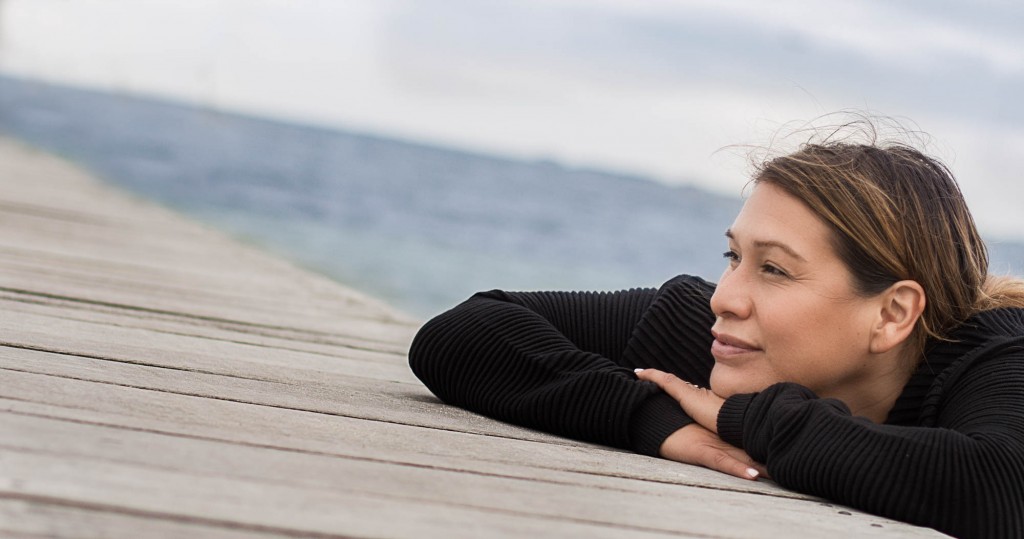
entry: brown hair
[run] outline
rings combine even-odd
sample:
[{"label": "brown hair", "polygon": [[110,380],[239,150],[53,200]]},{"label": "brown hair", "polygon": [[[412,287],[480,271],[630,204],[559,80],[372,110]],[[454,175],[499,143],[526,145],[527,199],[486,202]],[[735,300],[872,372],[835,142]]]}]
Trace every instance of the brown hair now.
[{"label": "brown hair", "polygon": [[948,339],[949,333],[975,312],[1003,307],[1024,307],[1024,280],[989,276],[987,251],[952,172],[941,162],[903,143],[878,144],[873,128],[868,144],[834,140],[804,143],[796,152],[765,161],[757,166],[754,183],[771,183],[801,200],[831,227],[836,251],[852,273],[858,293],[868,297],[880,293],[899,280],[915,280],[925,291],[927,303],[913,335],[917,353],[923,350],[927,338]]}]

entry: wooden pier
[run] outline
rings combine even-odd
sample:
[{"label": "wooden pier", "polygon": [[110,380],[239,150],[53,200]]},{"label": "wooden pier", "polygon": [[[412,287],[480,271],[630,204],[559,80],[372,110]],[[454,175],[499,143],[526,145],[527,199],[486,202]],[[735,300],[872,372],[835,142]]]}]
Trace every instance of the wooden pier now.
[{"label": "wooden pier", "polygon": [[0,138],[0,537],[609,537],[937,537],[936,532],[880,518],[781,489],[769,481],[747,482],[702,469],[560,438],[504,424],[441,404],[409,372],[405,354],[419,322],[380,302],[101,183],[64,161]]}]

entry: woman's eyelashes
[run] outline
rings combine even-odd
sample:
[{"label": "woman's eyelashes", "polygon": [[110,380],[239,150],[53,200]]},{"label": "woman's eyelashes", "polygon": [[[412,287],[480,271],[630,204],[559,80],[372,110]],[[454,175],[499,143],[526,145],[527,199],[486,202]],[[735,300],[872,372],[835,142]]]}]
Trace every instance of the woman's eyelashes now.
[{"label": "woman's eyelashes", "polygon": [[788,277],[788,274],[786,272],[771,264],[762,264],[761,268],[763,272],[769,275],[780,277]]},{"label": "woman's eyelashes", "polygon": [[[788,277],[788,275],[785,271],[773,264],[769,263],[763,263],[760,268],[762,272],[770,276],[777,277]],[[723,257],[727,259],[730,267],[735,268],[741,262],[741,257],[733,250],[729,250],[723,253]]]}]

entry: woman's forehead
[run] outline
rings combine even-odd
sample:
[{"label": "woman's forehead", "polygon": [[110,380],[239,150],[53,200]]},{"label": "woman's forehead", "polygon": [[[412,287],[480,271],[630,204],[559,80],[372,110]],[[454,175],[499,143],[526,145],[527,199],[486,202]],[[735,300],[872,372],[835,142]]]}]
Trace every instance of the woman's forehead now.
[{"label": "woman's forehead", "polygon": [[767,183],[760,183],[754,189],[744,204],[733,224],[727,232],[727,236],[740,243],[759,248],[777,248],[788,252],[796,258],[807,259],[809,254],[824,248],[831,250],[828,226],[801,201],[780,188]]}]

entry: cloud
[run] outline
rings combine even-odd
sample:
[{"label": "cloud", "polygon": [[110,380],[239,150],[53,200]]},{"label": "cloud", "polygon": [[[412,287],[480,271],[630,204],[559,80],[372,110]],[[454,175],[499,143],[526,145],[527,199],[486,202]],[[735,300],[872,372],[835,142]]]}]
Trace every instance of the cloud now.
[{"label": "cloud", "polygon": [[953,164],[962,177],[996,192],[1017,178],[1008,165],[1024,152],[1024,36],[1019,31],[1024,8],[1013,2],[980,4],[947,0],[899,2],[775,2],[691,0],[347,0],[343,2],[222,0],[210,2],[5,0],[0,25],[0,70],[102,88],[167,96],[211,106],[497,153],[645,173],[670,182],[690,181],[734,194],[745,181],[743,165],[715,151],[728,144],[763,141],[775,125],[846,108],[864,108],[911,118],[960,153]]}]

